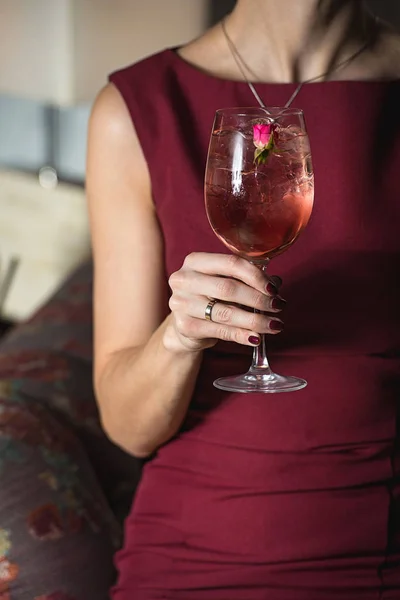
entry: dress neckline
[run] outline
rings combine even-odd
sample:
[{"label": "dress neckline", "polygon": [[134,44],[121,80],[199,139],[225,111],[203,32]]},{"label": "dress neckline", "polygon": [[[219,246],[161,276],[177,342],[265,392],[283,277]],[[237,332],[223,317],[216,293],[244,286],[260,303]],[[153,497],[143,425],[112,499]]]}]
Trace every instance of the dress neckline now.
[{"label": "dress neckline", "polygon": [[[206,72],[186,60],[178,54],[179,47],[171,47],[164,50],[164,54],[171,62],[175,64],[177,68],[192,74],[200,79],[211,81],[224,86],[231,85],[241,87],[247,87],[247,83],[243,81],[224,78]],[[367,80],[356,80],[352,79],[334,80],[312,82],[305,84],[303,89],[325,86],[329,87],[339,85],[384,85],[400,83],[400,78],[395,79]],[[252,81],[252,83],[258,87],[263,88],[271,87],[288,89],[297,87],[299,83],[289,82],[266,82]]]}]

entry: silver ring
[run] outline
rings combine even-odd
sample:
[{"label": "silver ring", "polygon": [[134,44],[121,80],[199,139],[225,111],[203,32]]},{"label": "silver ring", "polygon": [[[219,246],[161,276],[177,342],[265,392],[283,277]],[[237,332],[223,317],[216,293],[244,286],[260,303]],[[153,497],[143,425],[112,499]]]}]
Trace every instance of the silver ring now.
[{"label": "silver ring", "polygon": [[205,319],[211,321],[212,321],[212,310],[214,306],[217,302],[217,300],[213,299],[211,299],[207,305],[205,311]]}]

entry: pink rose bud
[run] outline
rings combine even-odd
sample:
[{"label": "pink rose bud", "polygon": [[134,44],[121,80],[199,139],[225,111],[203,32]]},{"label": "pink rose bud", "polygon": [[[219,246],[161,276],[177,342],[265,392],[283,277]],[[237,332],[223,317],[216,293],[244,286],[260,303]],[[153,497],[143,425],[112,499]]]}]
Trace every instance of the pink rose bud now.
[{"label": "pink rose bud", "polygon": [[271,137],[273,129],[273,124],[262,124],[260,123],[253,126],[253,141],[255,146],[261,150],[263,150],[269,144]]}]

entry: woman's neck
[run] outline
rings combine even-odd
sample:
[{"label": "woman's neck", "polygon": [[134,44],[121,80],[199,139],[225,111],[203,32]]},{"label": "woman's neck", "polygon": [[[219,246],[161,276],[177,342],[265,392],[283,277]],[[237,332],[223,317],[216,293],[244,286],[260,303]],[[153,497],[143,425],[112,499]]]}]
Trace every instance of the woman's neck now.
[{"label": "woman's neck", "polygon": [[366,42],[371,21],[361,7],[360,3],[341,0],[238,0],[236,8],[226,20],[226,28],[244,63],[251,67],[250,78],[265,79],[282,82],[303,81],[334,69],[335,65],[348,57]]}]

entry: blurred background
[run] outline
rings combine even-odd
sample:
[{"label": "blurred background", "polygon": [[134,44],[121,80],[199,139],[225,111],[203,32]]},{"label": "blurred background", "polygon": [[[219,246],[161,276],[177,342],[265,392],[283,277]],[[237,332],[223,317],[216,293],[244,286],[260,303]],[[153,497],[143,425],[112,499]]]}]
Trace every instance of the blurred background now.
[{"label": "blurred background", "polygon": [[[106,81],[108,73],[168,46],[177,46],[196,36],[233,8],[233,0],[0,0],[0,317],[6,321],[20,321],[29,317],[51,294],[69,272],[91,254],[84,191],[84,178],[87,126],[91,105],[96,94]],[[372,10],[393,23],[400,23],[400,4],[398,0],[378,0],[369,2]]]}]

